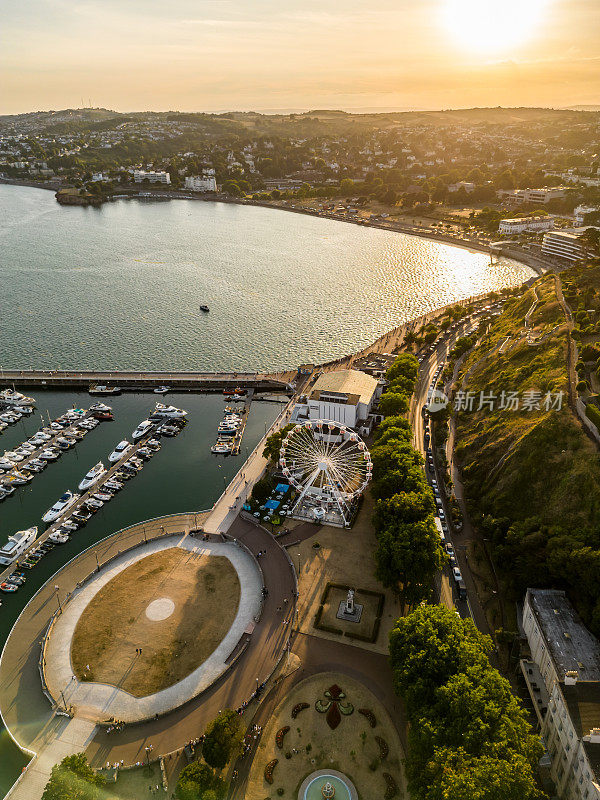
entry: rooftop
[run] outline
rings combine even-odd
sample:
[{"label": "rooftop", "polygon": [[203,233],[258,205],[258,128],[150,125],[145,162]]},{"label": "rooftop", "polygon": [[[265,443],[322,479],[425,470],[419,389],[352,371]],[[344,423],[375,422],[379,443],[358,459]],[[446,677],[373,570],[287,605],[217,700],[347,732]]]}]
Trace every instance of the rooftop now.
[{"label": "rooftop", "polygon": [[565,673],[572,670],[577,671],[582,682],[600,681],[600,643],[587,629],[565,595],[564,591],[545,589],[528,589],[528,599],[541,628],[560,680],[564,679]]},{"label": "rooftop", "polygon": [[356,396],[356,402],[361,402],[367,404],[371,403],[379,382],[371,376],[358,370],[338,370],[330,372],[323,373],[314,384],[310,399],[319,399],[321,394],[333,393]]},{"label": "rooftop", "polygon": [[579,681],[572,685],[561,685],[562,693],[568,708],[569,714],[579,738],[588,735],[592,729],[600,727],[600,683],[596,681]]}]

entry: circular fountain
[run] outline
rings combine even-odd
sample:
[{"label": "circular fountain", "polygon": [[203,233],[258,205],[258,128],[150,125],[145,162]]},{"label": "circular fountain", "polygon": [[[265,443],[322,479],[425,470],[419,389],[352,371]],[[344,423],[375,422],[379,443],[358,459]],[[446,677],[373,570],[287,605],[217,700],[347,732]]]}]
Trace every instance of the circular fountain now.
[{"label": "circular fountain", "polygon": [[358,794],[352,782],[343,774],[335,770],[322,770],[312,773],[306,777],[301,786],[298,795],[298,800],[358,800]]}]

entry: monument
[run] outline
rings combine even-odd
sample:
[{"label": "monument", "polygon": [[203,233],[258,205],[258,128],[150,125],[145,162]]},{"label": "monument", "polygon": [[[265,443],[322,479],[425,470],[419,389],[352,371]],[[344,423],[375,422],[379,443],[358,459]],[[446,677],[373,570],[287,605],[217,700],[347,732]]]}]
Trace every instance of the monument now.
[{"label": "monument", "polygon": [[345,601],[341,600],[336,617],[340,619],[356,623],[360,622],[362,614],[363,608],[362,604],[355,603],[355,591],[349,587],[347,598]]}]

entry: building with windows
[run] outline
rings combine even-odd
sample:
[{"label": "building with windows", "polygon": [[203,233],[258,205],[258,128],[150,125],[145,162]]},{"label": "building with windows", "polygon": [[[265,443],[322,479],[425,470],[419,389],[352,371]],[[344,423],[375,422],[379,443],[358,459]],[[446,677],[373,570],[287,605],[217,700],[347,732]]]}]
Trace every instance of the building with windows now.
[{"label": "building with windows", "polygon": [[566,192],[566,187],[562,186],[555,186],[557,187],[530,188],[507,190],[499,190],[497,193],[498,197],[515,203],[534,203],[539,205],[548,203],[550,200],[564,197]]},{"label": "building with windows", "polygon": [[543,760],[547,765],[554,792],[561,800],[600,800],[600,642],[586,629],[563,591],[528,589],[523,609],[522,626],[530,649],[530,657],[521,661],[521,668],[538,718],[541,734],[547,753]]},{"label": "building with windows", "polygon": [[134,170],[133,174],[134,182],[140,183],[146,180],[152,183],[157,183],[170,184],[170,173],[162,171],[154,171]]},{"label": "building with windows", "polygon": [[197,192],[217,192],[217,187],[216,180],[214,175],[208,175],[204,174],[201,176],[189,176],[185,178],[185,188]]},{"label": "building with windows", "polygon": [[364,435],[370,431],[372,422],[371,412],[376,401],[380,396],[383,386],[376,378],[358,370],[346,369],[322,373],[317,379],[308,395],[306,407],[298,406],[298,420],[305,416],[312,420],[329,420],[340,423],[356,430]]},{"label": "building with windows", "polygon": [[509,218],[501,220],[499,224],[498,233],[504,235],[509,235],[521,233],[527,231],[545,231],[553,229],[554,225],[554,220],[552,217],[539,215],[541,216],[514,218]]},{"label": "building with windows", "polygon": [[565,230],[548,232],[544,234],[542,245],[542,253],[550,256],[572,261],[576,261],[585,257],[587,250],[585,246],[580,242],[579,237],[586,229],[586,227]]},{"label": "building with windows", "polygon": [[598,206],[594,206],[578,205],[574,210],[574,216],[575,222],[578,226],[582,226],[584,223],[585,216],[590,213],[600,211],[600,209]]}]

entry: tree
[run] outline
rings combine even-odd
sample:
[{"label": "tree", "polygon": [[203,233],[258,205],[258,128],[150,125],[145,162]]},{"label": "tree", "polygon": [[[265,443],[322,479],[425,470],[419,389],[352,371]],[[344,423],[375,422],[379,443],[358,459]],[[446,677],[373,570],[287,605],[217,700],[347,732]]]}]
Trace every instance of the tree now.
[{"label": "tree", "polygon": [[409,353],[401,353],[396,359],[386,372],[386,378],[390,381],[401,377],[410,379],[414,382],[417,378],[419,370],[419,363],[416,357]]},{"label": "tree", "polygon": [[600,255],[600,230],[593,227],[589,227],[578,237],[579,241],[595,255]]},{"label": "tree", "polygon": [[393,392],[387,392],[382,395],[379,404],[379,410],[385,415],[397,415],[406,413],[409,406],[409,402],[405,394],[401,394]]},{"label": "tree", "polygon": [[487,654],[493,649],[491,640],[479,632],[471,620],[462,620],[452,610],[440,605],[418,607],[408,616],[399,619],[390,634],[390,658],[396,692],[404,698],[410,713],[415,709],[425,708],[434,701],[434,691],[447,682],[457,672],[466,670],[470,665],[487,661]]},{"label": "tree", "polygon": [[51,775],[42,795],[42,800],[98,800],[101,796],[101,788],[105,782],[104,777],[96,774],[90,766],[84,753],[79,753],[66,757],[57,765],[52,768]]},{"label": "tree", "polygon": [[180,773],[175,792],[175,796],[180,800],[208,800],[212,797],[218,800],[225,797],[227,788],[225,782],[206,764],[196,761],[185,767]]},{"label": "tree", "polygon": [[280,430],[272,434],[267,439],[263,451],[263,456],[273,462],[278,461],[282,442],[290,430],[295,426],[292,422]]},{"label": "tree", "polygon": [[347,195],[351,194],[354,190],[354,182],[348,178],[343,178],[340,183],[340,193],[343,195]]},{"label": "tree", "polygon": [[377,578],[387,587],[391,588],[400,595],[404,606],[412,607],[430,597],[434,576],[441,567],[442,555],[439,536],[433,522],[433,517],[410,524],[395,520],[378,532],[378,545],[375,553]]},{"label": "tree", "polygon": [[531,764],[521,755],[514,753],[509,761],[489,754],[478,757],[471,757],[461,749],[456,750],[436,748],[433,757],[427,763],[424,769],[418,764],[418,772],[414,775],[414,766],[407,761],[407,771],[409,779],[409,789],[414,800],[466,800],[534,800],[543,796],[537,788],[535,776]]},{"label": "tree", "polygon": [[240,746],[242,739],[242,734],[239,715],[232,709],[226,709],[207,726],[203,748],[203,757],[208,764],[216,769],[223,769],[229,761],[236,750]]}]

